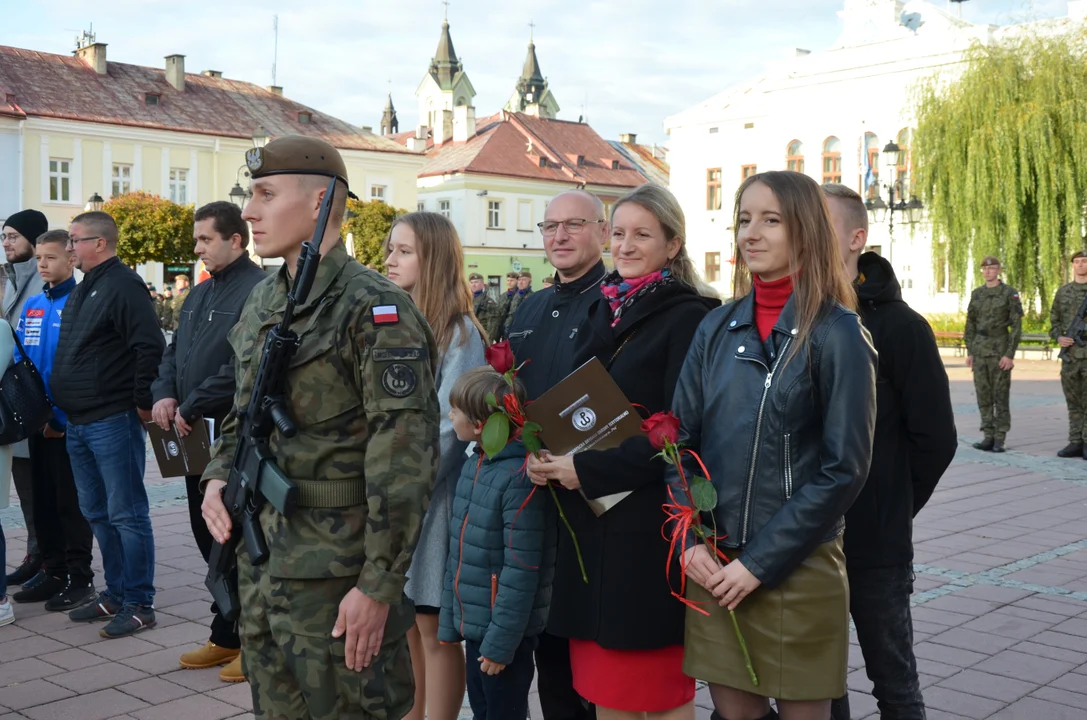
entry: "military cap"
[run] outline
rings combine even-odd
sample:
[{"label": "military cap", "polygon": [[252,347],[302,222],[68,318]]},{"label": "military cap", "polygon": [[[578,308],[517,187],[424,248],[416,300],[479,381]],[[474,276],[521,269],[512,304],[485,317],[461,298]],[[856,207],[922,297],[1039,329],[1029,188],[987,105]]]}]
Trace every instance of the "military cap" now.
[{"label": "military cap", "polygon": [[1075,253],[1071,256],[1071,260],[1075,261],[1074,260],[1078,258],[1087,258],[1087,250],[1080,250]]},{"label": "military cap", "polygon": [[469,280],[484,280],[483,276],[480,273],[474,272],[469,275]]},{"label": "military cap", "polygon": [[342,157],[336,148],[320,139],[296,135],[289,135],[274,139],[263,147],[252,148],[245,153],[247,167],[253,179],[280,174],[294,174],[336,177],[347,185],[347,170]]},{"label": "military cap", "polygon": [[1001,266],[999,259],[994,256],[989,255],[983,258],[981,262],[981,267],[992,266]]}]

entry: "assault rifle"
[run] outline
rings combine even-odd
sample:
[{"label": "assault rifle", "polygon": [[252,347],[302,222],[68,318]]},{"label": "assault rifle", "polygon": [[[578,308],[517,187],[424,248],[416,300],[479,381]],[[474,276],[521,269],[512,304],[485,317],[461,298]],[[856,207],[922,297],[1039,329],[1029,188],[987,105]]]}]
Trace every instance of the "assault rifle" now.
[{"label": "assault rifle", "polygon": [[320,246],[328,221],[337,179],[332,177],[323,200],[313,238],[302,245],[293,286],[288,293],[283,318],[267,334],[247,409],[237,411],[238,439],[227,484],[221,491],[224,504],[231,518],[231,534],[225,543],[214,543],[209,560],[209,569],[205,584],[211,593],[219,611],[228,621],[235,622],[240,612],[236,568],[239,532],[254,567],[268,560],[268,548],[259,523],[259,515],[266,501],[285,517],[290,517],[298,503],[298,488],[277,465],[269,442],[274,427],[282,437],[291,438],[297,433],[297,428],[288,411],[285,393],[288,368],[301,340],[290,328],[296,306],[305,303],[314,280],[320,259]]},{"label": "assault rifle", "polygon": [[1074,345],[1067,347],[1061,349],[1058,358],[1063,361],[1066,360],[1070,352],[1073,347],[1083,347],[1087,342],[1085,338],[1085,324],[1084,315],[1087,314],[1087,297],[1086,295],[1065,335],[1074,340]]}]

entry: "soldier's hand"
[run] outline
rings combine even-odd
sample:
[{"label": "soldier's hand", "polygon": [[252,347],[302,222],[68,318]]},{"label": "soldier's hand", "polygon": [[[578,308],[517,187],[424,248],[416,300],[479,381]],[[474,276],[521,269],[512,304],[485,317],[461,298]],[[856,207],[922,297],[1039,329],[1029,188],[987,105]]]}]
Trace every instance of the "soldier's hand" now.
[{"label": "soldier's hand", "polygon": [[1069,347],[1075,344],[1075,340],[1073,338],[1066,336],[1060,336],[1057,341],[1061,348],[1065,348]]},{"label": "soldier's hand", "polygon": [[965,363],[966,363],[966,367],[970,369],[973,369],[974,364],[974,360],[973,356],[972,356],[967,355]]},{"label": "soldier's hand", "polygon": [[213,538],[222,545],[229,539],[232,525],[230,516],[223,502],[221,495],[221,489],[227,485],[226,481],[211,479],[207,484],[201,509],[202,515]]},{"label": "soldier's hand", "polygon": [[356,588],[352,588],[342,600],[339,606],[339,613],[332,632],[333,639],[345,636],[345,664],[348,669],[358,671],[368,667],[380,651],[389,610],[389,606],[371,599]]},{"label": "soldier's hand", "polygon": [[155,403],[152,409],[152,419],[162,430],[169,430],[170,423],[176,412],[178,407],[178,400],[171,398],[165,398]]},{"label": "soldier's hand", "polygon": [[1012,358],[1006,357],[1002,357],[998,363],[999,368],[1004,371],[1010,371],[1014,366],[1014,362]]},{"label": "soldier's hand", "polygon": [[506,665],[495,662],[481,656],[477,659],[481,665],[481,670],[484,674],[493,676],[498,674],[506,668]]}]

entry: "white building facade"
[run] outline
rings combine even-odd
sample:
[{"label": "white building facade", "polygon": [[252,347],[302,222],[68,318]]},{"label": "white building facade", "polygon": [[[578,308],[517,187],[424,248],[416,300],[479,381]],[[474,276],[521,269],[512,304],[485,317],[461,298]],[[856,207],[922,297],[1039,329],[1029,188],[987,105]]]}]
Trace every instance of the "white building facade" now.
[{"label": "white building facade", "polygon": [[[818,182],[840,182],[871,198],[889,202],[888,184],[896,184],[894,201],[913,195],[911,137],[914,122],[912,99],[917,85],[936,74],[951,79],[963,68],[964,53],[974,42],[992,43],[1024,26],[978,26],[963,21],[943,6],[921,1],[875,0],[845,0],[842,12],[843,32],[833,48],[815,53],[804,50],[762,75],[666,119],[672,187],[686,213],[690,253],[708,281],[726,296],[731,292],[731,274],[735,248],[732,218],[735,192],[744,178],[758,171],[801,170]],[[888,212],[882,222],[870,224],[868,247],[890,260],[903,288],[904,300],[923,313],[958,312],[966,300],[949,290],[947,270],[933,246],[931,229],[925,218],[908,225],[906,213]],[[1056,31],[1087,14],[1087,2],[1069,1],[1069,18],[1043,22]],[[881,151],[891,140],[902,148],[893,164],[885,163]]]}]

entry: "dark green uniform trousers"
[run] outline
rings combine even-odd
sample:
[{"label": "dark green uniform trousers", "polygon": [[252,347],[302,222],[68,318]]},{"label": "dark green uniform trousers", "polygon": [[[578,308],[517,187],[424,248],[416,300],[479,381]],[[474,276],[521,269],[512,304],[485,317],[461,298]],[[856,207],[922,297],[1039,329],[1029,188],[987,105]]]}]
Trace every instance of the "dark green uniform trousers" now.
[{"label": "dark green uniform trousers", "polygon": [[1002,442],[1010,428],[1010,408],[1009,404],[1011,371],[1004,371],[999,368],[1000,357],[974,357],[973,366],[974,383],[981,419],[980,429],[986,438],[993,438]]}]

